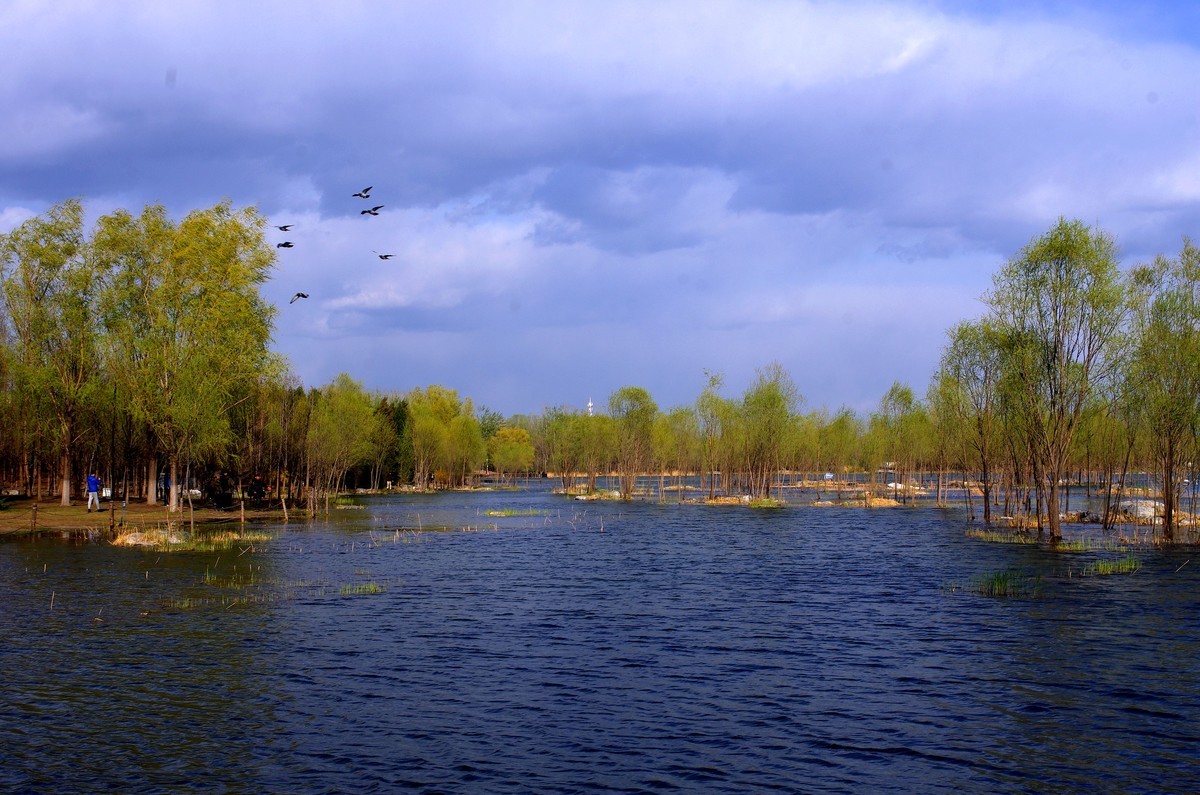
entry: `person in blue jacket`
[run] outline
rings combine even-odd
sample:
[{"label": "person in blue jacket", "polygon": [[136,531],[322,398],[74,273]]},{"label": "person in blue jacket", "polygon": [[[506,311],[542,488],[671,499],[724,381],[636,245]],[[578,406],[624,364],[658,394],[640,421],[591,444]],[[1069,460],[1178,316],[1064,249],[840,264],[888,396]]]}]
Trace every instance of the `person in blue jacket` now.
[{"label": "person in blue jacket", "polygon": [[87,475],[87,488],[88,496],[87,509],[90,513],[92,509],[93,500],[95,501],[96,511],[100,511],[99,489],[100,491],[102,480],[96,475],[93,473]]}]

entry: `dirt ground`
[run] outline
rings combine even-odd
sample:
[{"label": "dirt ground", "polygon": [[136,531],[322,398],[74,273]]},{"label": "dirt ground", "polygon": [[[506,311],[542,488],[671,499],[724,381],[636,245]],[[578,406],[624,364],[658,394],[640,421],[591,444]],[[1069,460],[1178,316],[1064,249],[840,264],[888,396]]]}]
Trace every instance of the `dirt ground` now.
[{"label": "dirt ground", "polygon": [[[185,502],[181,511],[169,513],[164,505],[147,505],[141,502],[130,503],[123,508],[119,503],[102,502],[102,511],[87,511],[85,499],[76,501],[70,506],[61,506],[57,500],[44,500],[36,503],[36,532],[44,532],[90,530],[108,530],[110,525],[115,528],[143,528],[156,527],[172,523],[187,523],[193,519],[197,523],[239,523],[242,515],[237,506],[230,510],[195,507],[194,516]],[[0,534],[28,533],[34,529],[34,500],[6,498],[7,508],[0,511]],[[277,507],[271,510],[245,510],[246,522],[283,521],[283,512]],[[304,514],[288,506],[292,519],[299,518]]]}]

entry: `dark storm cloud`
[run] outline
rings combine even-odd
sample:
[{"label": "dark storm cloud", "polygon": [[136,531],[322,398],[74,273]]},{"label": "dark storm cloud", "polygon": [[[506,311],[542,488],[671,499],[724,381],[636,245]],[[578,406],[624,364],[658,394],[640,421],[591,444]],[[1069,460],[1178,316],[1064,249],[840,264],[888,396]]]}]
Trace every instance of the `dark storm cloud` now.
[{"label": "dark storm cloud", "polygon": [[[176,215],[226,198],[295,225],[266,294],[282,306],[276,340],[305,380],[318,384],[345,368],[379,388],[442,381],[507,412],[605,396],[620,385],[642,383],[666,406],[695,398],[703,370],[726,371],[735,393],[772,359],[789,367],[812,403],[869,405],[898,377],[920,390],[936,362],[945,326],[973,314],[996,266],[1063,214],[1109,228],[1132,258],[1172,250],[1200,224],[1200,93],[1191,77],[1199,65],[1193,37],[1169,31],[1170,5],[1134,15],[1127,37],[1118,5],[1048,10],[1037,4],[763,2],[545,2],[157,4],[16,3],[0,11],[0,222],[6,228],[68,196],[87,196],[98,210],[161,201]],[[352,194],[368,184],[384,210],[370,218]],[[302,305],[285,304],[297,289],[314,296]]]}]

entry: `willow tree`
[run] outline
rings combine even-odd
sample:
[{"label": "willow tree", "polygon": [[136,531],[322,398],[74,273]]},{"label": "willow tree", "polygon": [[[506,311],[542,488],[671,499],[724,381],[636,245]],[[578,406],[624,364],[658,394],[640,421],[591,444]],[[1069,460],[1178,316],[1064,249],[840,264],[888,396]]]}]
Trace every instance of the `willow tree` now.
[{"label": "willow tree", "polygon": [[845,475],[859,453],[862,431],[860,423],[853,410],[847,407],[841,407],[833,418],[821,427],[820,432],[824,462],[835,475],[835,481],[838,501],[842,500]]},{"label": "willow tree", "polygon": [[575,419],[579,416],[558,407],[548,410],[544,428],[545,443],[547,450],[546,458],[548,471],[553,471],[558,475],[563,490],[568,491],[573,487],[576,474],[581,468],[583,446],[582,441],[582,425]]},{"label": "willow tree", "polygon": [[463,405],[463,410],[451,420],[448,427],[445,465],[450,487],[464,486],[468,484],[474,472],[486,462],[487,449],[480,424],[474,412],[472,403],[468,398]]},{"label": "willow tree", "polygon": [[652,453],[652,428],[658,409],[648,391],[640,387],[627,386],[618,390],[609,397],[609,410],[617,429],[617,465],[621,497],[626,500],[632,497],[638,474],[646,470],[651,461]]},{"label": "willow tree", "polygon": [[517,427],[499,427],[487,441],[489,457],[501,481],[517,472],[529,472],[533,466],[535,449],[530,434],[526,429]]},{"label": "willow tree", "polygon": [[774,363],[757,371],[756,378],[742,399],[741,406],[745,432],[744,439],[745,466],[751,494],[758,497],[769,497],[774,476],[781,470],[788,441],[792,437],[794,415],[800,401],[799,391],[780,364]]},{"label": "willow tree", "polygon": [[13,339],[9,362],[26,419],[37,423],[39,419],[52,421],[57,442],[62,505],[70,505],[72,480],[71,451],[79,431],[81,414],[100,373],[96,352],[99,344],[98,299],[102,285],[102,272],[92,255],[92,247],[84,228],[82,202],[72,199],[50,209],[45,216],[29,219],[8,234],[0,235],[0,295],[8,315]]},{"label": "willow tree", "polygon": [[682,501],[685,490],[684,476],[696,468],[698,453],[698,426],[694,409],[689,406],[676,407],[665,413],[659,413],[654,420],[652,431],[652,460],[658,475],[658,497],[661,502],[665,497],[667,474],[673,475],[678,501]]},{"label": "willow tree", "polygon": [[229,408],[248,393],[244,386],[275,371],[279,360],[268,350],[275,311],[260,298],[259,287],[267,279],[276,255],[264,239],[265,219],[252,208],[235,210],[226,202],[205,210],[191,212],[176,224],[161,206],[148,206],[136,217],[123,210],[100,219],[96,236],[97,255],[112,269],[111,284],[105,294],[104,313],[112,375],[127,389],[134,413],[148,424],[165,452],[170,470],[170,510],[179,510],[180,466],[188,457],[221,448],[230,437]]},{"label": "willow tree", "polygon": [[1000,342],[993,328],[985,321],[959,323],[949,331],[949,344],[942,358],[942,368],[948,378],[946,385],[953,385],[958,399],[947,403],[959,412],[961,440],[972,453],[970,465],[979,467],[985,525],[991,523],[992,477],[997,431],[998,391],[1002,365]]},{"label": "willow tree", "polygon": [[1060,483],[1065,475],[1073,437],[1087,399],[1098,384],[1115,376],[1119,365],[1119,335],[1126,317],[1124,286],[1117,269],[1116,244],[1111,235],[1076,220],[1061,220],[1044,235],[1033,240],[994,277],[993,289],[985,298],[998,334],[1006,366],[1018,385],[1039,492],[1044,494],[1051,541],[1061,539],[1059,509]]},{"label": "willow tree", "polygon": [[1178,259],[1159,256],[1153,265],[1140,268],[1134,273],[1134,284],[1145,300],[1138,302],[1135,345],[1131,366],[1132,397],[1139,404],[1148,429],[1161,484],[1164,541],[1173,542],[1177,520],[1178,494],[1186,463],[1196,455],[1195,434],[1200,422],[1200,249],[1186,239]]},{"label": "willow tree", "polygon": [[[905,488],[905,476],[912,473],[923,453],[921,449],[924,442],[920,427],[924,419],[924,410],[915,397],[913,390],[908,386],[897,381],[889,389],[881,399],[879,411],[871,417],[871,425],[877,449],[886,459],[885,468],[888,462],[894,466],[893,493],[897,495],[900,489]],[[907,502],[909,493],[906,489],[903,499]]]},{"label": "willow tree", "polygon": [[329,508],[329,498],[340,490],[346,474],[352,467],[371,461],[375,450],[374,441],[377,425],[382,422],[374,410],[371,398],[358,382],[354,381],[348,374],[342,373],[314,394],[306,441],[306,452],[316,493],[324,498],[326,513]]},{"label": "willow tree", "polygon": [[720,467],[722,438],[729,420],[735,412],[735,408],[731,402],[719,394],[719,390],[723,384],[723,375],[706,373],[707,383],[695,403],[696,415],[699,425],[702,474],[708,481],[708,499],[714,499],[716,490],[716,473]]},{"label": "willow tree", "polygon": [[415,465],[415,484],[421,488],[427,488],[431,480],[442,480],[451,485],[461,484],[474,468],[483,463],[486,449],[479,423],[469,400],[460,399],[456,391],[437,385],[431,385],[424,390],[418,389],[412,391],[407,398],[410,415],[406,429],[411,441]]}]

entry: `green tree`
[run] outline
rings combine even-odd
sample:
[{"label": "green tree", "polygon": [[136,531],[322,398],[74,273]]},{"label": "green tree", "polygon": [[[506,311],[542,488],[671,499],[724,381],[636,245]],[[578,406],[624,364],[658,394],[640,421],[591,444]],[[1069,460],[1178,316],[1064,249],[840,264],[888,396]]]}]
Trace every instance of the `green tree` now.
[{"label": "green tree", "polygon": [[105,294],[104,313],[111,373],[130,395],[132,411],[148,424],[165,451],[171,475],[170,509],[179,510],[179,464],[188,456],[200,455],[229,443],[229,409],[245,395],[245,385],[280,369],[279,360],[268,350],[275,311],[260,298],[259,287],[267,279],[276,255],[263,236],[266,221],[252,207],[236,211],[226,202],[203,211],[193,211],[176,225],[161,206],[146,207],[138,218],[123,210],[100,219],[96,236],[97,255],[112,270],[111,285]]},{"label": "green tree", "polygon": [[942,358],[942,368],[947,377],[942,385],[956,389],[955,399],[947,403],[958,415],[961,441],[973,452],[972,466],[978,465],[983,501],[984,523],[991,524],[992,476],[999,402],[997,393],[1003,364],[1001,340],[995,330],[986,322],[961,322],[949,331],[949,344]]},{"label": "green tree", "polygon": [[487,449],[480,426],[469,400],[466,400],[462,411],[451,419],[447,429],[446,459],[444,464],[451,487],[467,485],[475,470],[484,465]]},{"label": "green tree", "polygon": [[1062,219],[1044,235],[1033,240],[994,277],[993,290],[984,298],[1000,337],[1006,366],[1018,386],[1017,395],[1022,404],[1039,491],[1044,495],[1051,540],[1061,539],[1059,510],[1060,482],[1065,475],[1072,439],[1087,399],[1099,383],[1114,377],[1120,365],[1119,336],[1126,314],[1123,284],[1117,269],[1115,241],[1108,234],[1079,222]]},{"label": "green tree", "polygon": [[615,391],[609,400],[609,410],[617,429],[617,466],[622,499],[631,499],[638,474],[645,471],[650,463],[652,451],[652,432],[657,406],[645,388],[628,386]]},{"label": "green tree", "polygon": [[103,269],[96,263],[83,224],[83,206],[79,200],[69,200],[50,209],[45,216],[30,219],[8,234],[0,235],[0,292],[11,323],[13,346],[9,360],[26,419],[41,415],[44,424],[51,419],[56,427],[62,505],[70,505],[72,484],[71,451],[80,431],[80,419],[90,395],[101,379],[97,352],[100,338],[98,300],[103,284]]},{"label": "green tree", "polygon": [[745,470],[749,478],[750,494],[759,497],[769,497],[773,478],[781,470],[786,444],[792,435],[794,415],[800,401],[798,390],[780,364],[775,363],[758,370],[755,381],[744,395],[741,405],[745,431]]},{"label": "green tree", "polygon": [[1164,541],[1173,542],[1177,521],[1179,492],[1187,461],[1195,457],[1196,428],[1200,425],[1200,251],[1186,238],[1181,253],[1175,260],[1160,255],[1152,265],[1139,268],[1134,272],[1133,283],[1142,300],[1137,303],[1134,355],[1131,364],[1132,397],[1140,406],[1149,430],[1162,493]]},{"label": "green tree", "polygon": [[545,435],[547,450],[547,469],[556,473],[564,491],[570,491],[574,485],[576,474],[582,469],[583,451],[583,425],[578,419],[579,415],[560,408],[555,408],[548,411],[545,426]]},{"label": "green tree", "polygon": [[845,476],[852,463],[859,455],[859,443],[862,432],[859,421],[852,409],[843,406],[832,419],[821,430],[821,447],[824,452],[827,465],[836,475],[837,500],[841,501]]},{"label": "green tree", "polygon": [[491,461],[501,479],[516,472],[528,472],[532,468],[534,460],[534,447],[529,432],[522,428],[500,427],[488,441],[488,450]]},{"label": "green tree", "polygon": [[424,390],[416,389],[408,395],[409,414],[408,431],[412,444],[415,476],[414,481],[420,489],[428,488],[433,479],[448,485],[459,485],[482,463],[486,450],[479,424],[470,402],[460,399],[456,391],[437,385],[431,385]]},{"label": "green tree", "polygon": [[719,391],[723,384],[722,374],[710,374],[706,372],[707,382],[696,402],[696,414],[699,425],[702,475],[708,479],[708,500],[714,499],[716,494],[716,473],[720,466],[720,455],[722,438],[725,431],[724,422],[733,415],[733,408],[729,401],[720,395]]},{"label": "green tree", "polygon": [[346,473],[354,466],[370,462],[374,458],[375,448],[374,443],[380,418],[374,410],[371,399],[362,386],[345,373],[341,373],[329,384],[316,391],[308,427],[306,449],[316,495],[324,498],[325,510],[329,511],[329,498],[341,490]]}]

